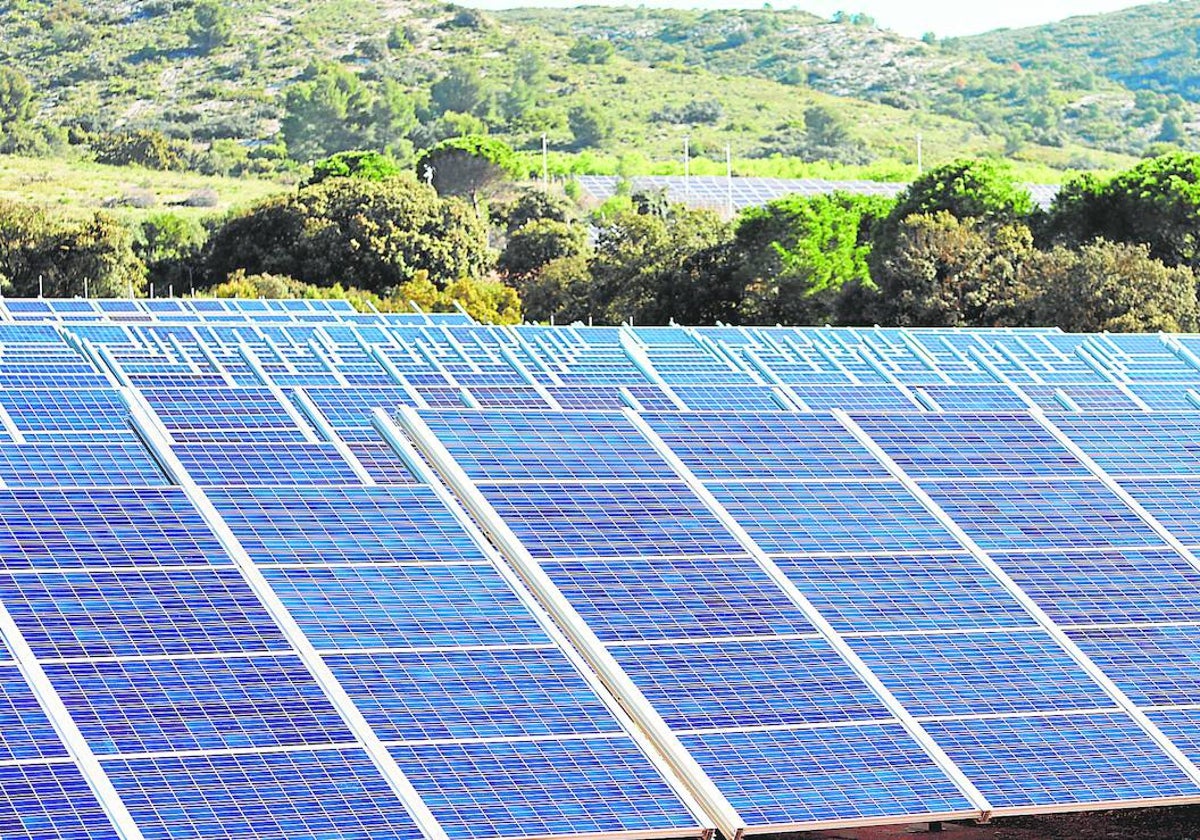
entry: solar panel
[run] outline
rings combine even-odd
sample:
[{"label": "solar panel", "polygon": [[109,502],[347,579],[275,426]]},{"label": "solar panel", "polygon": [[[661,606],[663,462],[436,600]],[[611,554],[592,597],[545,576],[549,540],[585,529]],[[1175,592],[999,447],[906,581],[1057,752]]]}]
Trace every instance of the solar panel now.
[{"label": "solar panel", "polygon": [[313,676],[295,655],[53,663],[43,667],[93,751],[100,755],[178,751],[290,747],[353,741],[353,736]]},{"label": "solar panel", "polygon": [[388,783],[361,748],[347,747],[321,750],[110,759],[104,762],[105,770],[148,840],[175,840],[182,826],[191,836],[227,840],[289,840],[334,837],[344,840],[420,840],[424,836]]}]

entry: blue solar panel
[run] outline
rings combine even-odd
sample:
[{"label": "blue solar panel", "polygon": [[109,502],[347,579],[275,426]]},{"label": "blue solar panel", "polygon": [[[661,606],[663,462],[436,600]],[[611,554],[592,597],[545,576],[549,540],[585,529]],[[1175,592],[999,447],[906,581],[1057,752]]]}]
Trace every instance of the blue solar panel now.
[{"label": "blue solar panel", "polygon": [[814,632],[812,625],[754,561],[747,557],[727,556],[719,558],[635,558],[600,560],[591,558],[581,562],[543,562],[542,567],[602,641],[626,641],[742,635],[767,635]]},{"label": "blue solar panel", "polygon": [[251,556],[260,563],[336,563],[469,561],[484,560],[483,553],[451,512],[430,488],[420,487],[255,487],[247,488],[214,488],[208,495]]},{"label": "blue solar panel", "polygon": [[451,838],[482,838],[624,831],[632,834],[664,829],[688,829],[696,823],[630,738],[613,736],[545,741],[452,744],[398,745],[389,750]]},{"label": "blue solar panel", "polygon": [[73,487],[153,486],[166,485],[166,479],[161,469],[151,458],[147,450],[131,435],[110,434],[90,439],[30,439],[24,443],[0,442],[0,481],[10,487]]},{"label": "blue solar panel", "polygon": [[676,478],[668,464],[623,415],[612,413],[577,413],[449,412],[422,414],[425,421],[471,478],[488,481],[507,479],[539,480],[632,479],[650,480]]},{"label": "blue solar panel", "polygon": [[918,406],[903,392],[893,385],[857,385],[838,383],[823,384],[790,384],[790,390],[810,408],[817,411],[834,409],[869,412],[879,411],[908,412],[918,411]]},{"label": "blue solar panel", "polygon": [[228,755],[199,755],[107,760],[103,766],[147,840],[175,840],[186,837],[219,840],[422,840],[423,834],[383,776],[360,747],[335,750],[275,752]]},{"label": "blue solar panel", "polygon": [[823,638],[799,639],[722,640],[614,648],[612,654],[670,726],[682,729],[732,728],[890,719],[891,715],[863,681]]},{"label": "blue solar panel", "polygon": [[1200,703],[1200,628],[1193,626],[1165,627],[1111,628],[1069,632],[1071,637],[1136,704],[1144,706],[1160,706],[1194,704]]},{"label": "blue solar panel", "polygon": [[960,381],[953,385],[933,384],[926,384],[919,387],[943,410],[950,412],[998,412],[1024,409],[1026,404],[1012,387],[998,384],[964,384]]},{"label": "blue solar panel", "polygon": [[673,385],[672,390],[690,409],[702,411],[731,411],[762,412],[777,411],[785,407],[776,396],[772,387],[755,385],[741,384],[733,387],[708,385]]},{"label": "blue solar panel", "polygon": [[1015,713],[1113,707],[1113,701],[1053,639],[1038,627],[1031,630],[896,636],[851,639],[850,645],[910,712],[918,716]]},{"label": "blue solar panel", "polygon": [[141,392],[166,427],[172,430],[189,430],[190,434],[184,434],[179,437],[195,439],[201,430],[246,430],[260,428],[285,429],[294,432],[296,441],[304,439],[294,419],[269,389],[244,387],[215,387],[171,389],[148,387]]},{"label": "blue solar panel", "polygon": [[907,473],[915,478],[1089,476],[1089,470],[1048,432],[1029,416],[1017,414],[982,415],[864,415],[855,419],[859,424],[886,453]]},{"label": "blue solar panel", "polygon": [[661,483],[641,484],[611,482],[607,484],[561,484],[483,486],[483,493],[516,535],[536,558],[552,558],[646,556],[676,556],[702,554],[739,554],[745,551],[684,484]]},{"label": "blue solar panel", "polygon": [[1035,621],[1006,589],[972,556],[963,554],[919,555],[892,556],[880,555],[777,558],[777,565],[837,630],[844,632],[875,632],[1034,626]]},{"label": "blue solar panel", "polygon": [[761,414],[695,413],[650,414],[646,420],[689,468],[701,479],[807,478],[876,478],[889,476],[886,470],[837,420],[822,415],[781,413]]},{"label": "blue solar panel", "polygon": [[113,390],[41,389],[21,389],[17,390],[0,390],[0,403],[7,411],[18,428],[25,432],[95,432],[128,429],[128,411]]},{"label": "blue solar panel", "polygon": [[276,747],[353,741],[352,735],[312,675],[294,655],[167,660],[80,662],[45,665],[45,671],[94,752],[102,755],[145,752]]},{"label": "blue solar panel", "polygon": [[379,647],[409,647],[496,644],[547,644],[547,635],[513,591],[490,565],[473,566],[343,567],[296,569],[265,569],[264,574],[316,648],[352,650]]},{"label": "blue solar panel", "polygon": [[326,443],[280,442],[273,444],[230,442],[210,443],[178,443],[173,446],[174,453],[196,483],[202,485],[286,485],[293,484],[312,485],[360,484],[361,480],[334,446]]},{"label": "blue solar panel", "polygon": [[765,551],[772,553],[884,552],[960,548],[956,539],[898,482],[875,482],[861,483],[828,481],[803,483],[793,481],[767,484],[725,482],[708,485],[715,496]]},{"label": "blue solar panel", "polygon": [[33,691],[15,664],[0,664],[0,761],[28,760],[67,757],[67,752],[55,729],[41,707]]},{"label": "blue solar panel", "polygon": [[5,570],[122,566],[137,565],[229,563],[228,556],[184,493],[176,488],[102,489],[45,489],[37,490],[0,490],[0,562]]},{"label": "blue solar panel", "polygon": [[7,840],[119,840],[119,836],[110,822],[99,802],[76,766],[71,763],[35,764],[0,765],[0,835]]},{"label": "blue solar panel", "polygon": [[406,464],[389,444],[381,441],[370,440],[348,441],[347,446],[370,476],[378,483],[392,485],[417,483],[417,479]]},{"label": "blue solar panel", "polygon": [[613,713],[604,705],[563,653],[551,647],[511,650],[499,649],[355,653],[326,658],[340,683],[384,741],[446,739],[538,737],[621,732]]},{"label": "blue solar panel", "polygon": [[993,553],[993,558],[1055,622],[1065,625],[1110,624],[1114,623],[1200,620],[1200,573],[1175,551],[1164,549],[1126,549],[1024,553]]},{"label": "blue solar panel", "polygon": [[826,820],[850,820],[866,818],[906,817],[971,810],[966,798],[899,724],[880,723],[822,728],[752,730],[680,735],[683,743],[750,826]]},{"label": "blue solar panel", "polygon": [[243,579],[232,569],[178,569],[169,571],[74,572],[0,576],[0,597],[37,655],[42,658],[127,655],[131,656],[261,651],[284,647],[284,638]]},{"label": "blue solar panel", "polygon": [[1196,797],[1200,790],[1130,718],[1119,713],[1065,715],[934,721],[924,724],[927,730],[996,808],[1024,808],[1055,805],[1066,806],[1181,796]]},{"label": "blue solar panel", "polygon": [[1120,483],[1135,500],[1176,537],[1190,546],[1200,544],[1200,513],[1196,501],[1200,496],[1200,478],[1160,478],[1135,480],[1125,479]]},{"label": "blue solar panel", "polygon": [[1100,482],[1084,479],[1060,479],[1051,481],[962,481],[924,484],[927,492],[985,550],[1001,551],[1060,548],[1085,548],[1159,546],[1161,542],[1157,535]]},{"label": "blue solar panel", "polygon": [[383,408],[391,413],[401,406],[410,406],[414,404],[412,398],[404,388],[397,386],[388,387],[322,388],[309,388],[304,391],[335,429],[372,426],[374,409]]},{"label": "blue solar panel", "polygon": [[1200,412],[1190,414],[1140,413],[1056,417],[1055,423],[1105,470],[1115,475],[1200,475]]}]

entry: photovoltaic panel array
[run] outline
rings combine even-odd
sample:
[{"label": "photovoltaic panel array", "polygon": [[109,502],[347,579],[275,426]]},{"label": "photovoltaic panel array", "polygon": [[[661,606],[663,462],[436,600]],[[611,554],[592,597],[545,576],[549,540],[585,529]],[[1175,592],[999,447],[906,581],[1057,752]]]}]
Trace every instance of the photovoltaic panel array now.
[{"label": "photovoltaic panel array", "polygon": [[936,330],[722,327],[489,326],[459,315],[357,313],[340,302],[196,300],[0,300],[0,721],[0,835],[18,838],[365,838],[698,837],[704,829],[768,831],[1200,801],[1200,597],[1200,420],[1200,340],[1190,336],[1067,335],[1056,330]]}]

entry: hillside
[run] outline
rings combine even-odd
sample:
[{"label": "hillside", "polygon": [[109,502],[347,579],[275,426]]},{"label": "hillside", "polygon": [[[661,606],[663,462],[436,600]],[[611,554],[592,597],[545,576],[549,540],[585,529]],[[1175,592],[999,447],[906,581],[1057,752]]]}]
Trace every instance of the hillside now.
[{"label": "hillside", "polygon": [[[976,129],[1003,137],[1010,152],[1029,144],[1076,144],[1139,155],[1162,133],[1163,119],[1170,114],[1184,126],[1197,118],[1194,107],[1156,95],[1136,97],[1123,77],[1074,61],[1043,55],[1035,42],[1021,55],[990,48],[987,39],[964,39],[941,42],[931,35],[919,40],[875,28],[871,20],[853,16],[830,22],[798,11],[705,11],[584,7],[569,10],[527,9],[498,13],[502,20],[545,28],[562,36],[577,32],[610,39],[621,56],[652,66],[703,68],[728,75],[766,78],[838,96],[890,105],[909,111],[947,115],[970,122]],[[1122,25],[1110,25],[1104,15],[1090,23],[1104,48],[1140,49],[1124,42]],[[1080,26],[1078,41],[1081,51],[1088,51],[1087,27]],[[1172,33],[1171,42],[1186,41],[1191,35]],[[1146,31],[1149,44],[1159,33]]]},{"label": "hillside", "polygon": [[[1125,166],[1129,158],[1103,152],[1139,153],[1156,128],[1133,129],[1120,122],[1107,136],[1126,140],[1100,143],[1055,115],[1069,111],[1074,93],[1057,89],[1050,74],[1028,81],[979,81],[1004,70],[993,62],[852,23],[829,23],[799,12],[716,12],[705,15],[627,9],[512,12],[494,16],[426,0],[243,0],[218,6],[223,28],[219,41],[205,45],[194,30],[205,0],[147,0],[133,4],[111,0],[2,0],[0,4],[0,65],[18,69],[38,92],[36,118],[44,126],[63,127],[64,137],[145,128],[201,143],[228,138],[253,151],[249,171],[270,172],[283,151],[278,145],[287,96],[301,84],[338,86],[344,109],[363,97],[372,144],[404,151],[462,131],[489,131],[524,149],[537,149],[544,132],[552,148],[575,156],[560,165],[578,169],[621,166],[624,170],[651,171],[658,162],[678,160],[686,134],[694,154],[720,160],[728,143],[739,160],[789,158],[869,165],[905,178],[915,160],[915,136],[922,134],[927,165],[962,155],[996,155],[1060,169]],[[1119,112],[1130,93],[1107,81],[1091,94],[1101,115]],[[580,36],[592,32],[616,54],[580,55]],[[293,149],[290,156],[302,163],[330,149]],[[353,73],[348,83],[323,70],[324,61]],[[791,174],[781,166],[745,166],[756,174]],[[1007,99],[994,91],[1015,84]]]},{"label": "hillside", "polygon": [[961,40],[964,46],[1002,62],[1015,61],[1030,69],[1060,72],[1069,67],[1079,68],[1134,91],[1143,91],[1178,97],[1192,103],[1200,102],[1200,3],[1195,0],[1171,0],[1137,7],[1105,15],[1081,16],[1037,27],[997,31]]}]

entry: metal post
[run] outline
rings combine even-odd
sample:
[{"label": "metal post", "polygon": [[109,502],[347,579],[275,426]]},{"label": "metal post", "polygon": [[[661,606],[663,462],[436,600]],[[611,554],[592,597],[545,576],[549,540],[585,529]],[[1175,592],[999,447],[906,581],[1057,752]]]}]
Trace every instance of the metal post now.
[{"label": "metal post", "polygon": [[690,202],[690,136],[684,135],[684,197],[685,203]]},{"label": "metal post", "polygon": [[542,175],[543,189],[548,189],[548,159],[547,136],[544,132],[541,136],[542,166]]},{"label": "metal post", "polygon": [[731,151],[731,145],[727,143],[726,148],[727,180],[727,214],[731,219],[734,213],[733,206],[733,177]]}]

